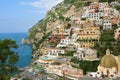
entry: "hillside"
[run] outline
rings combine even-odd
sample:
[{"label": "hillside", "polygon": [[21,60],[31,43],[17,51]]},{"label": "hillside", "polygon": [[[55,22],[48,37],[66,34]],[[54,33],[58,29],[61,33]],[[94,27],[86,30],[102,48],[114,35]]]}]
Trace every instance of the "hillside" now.
[{"label": "hillside", "polygon": [[[41,20],[36,24],[29,30],[29,39],[32,41],[33,45],[33,51],[36,50],[38,50],[40,46],[50,34],[51,33],[53,28],[61,22],[65,22],[68,23],[70,17],[76,13],[80,11],[81,11],[82,7],[83,7],[86,0],[66,0],[61,3],[55,6],[49,11],[47,13],[45,18]],[[70,13],[72,14],[69,14]]]},{"label": "hillside", "polygon": [[[114,16],[119,15],[119,6],[115,5],[116,6],[110,4],[110,2],[113,0],[99,0],[99,2],[104,2],[102,3],[103,7],[105,3],[110,10],[112,10],[110,16],[105,16],[108,14],[103,11],[104,9],[101,11],[99,10],[103,8],[101,7],[98,11],[98,7],[95,5],[99,5],[99,3],[91,3],[95,1],[98,2],[98,0],[65,0],[59,4],[55,6],[50,10],[46,13],[46,17],[33,26],[29,31],[29,38],[30,42],[33,44],[33,54],[35,53],[36,56],[36,53],[41,54],[42,54],[45,49],[52,47],[56,48],[59,44],[62,38],[63,39],[69,37],[70,40],[73,35],[76,39],[77,38],[74,44],[74,48],[77,45],[81,46],[84,48],[90,48],[97,49],[98,53],[97,55],[99,56],[103,56],[106,49],[107,48],[109,47],[112,51],[117,52],[114,54],[118,55],[119,52],[118,52],[116,48],[118,48],[119,51],[119,45],[117,45],[115,44],[119,42],[115,42],[114,35],[114,30],[118,28],[120,26],[115,26],[119,23],[116,22],[115,24],[111,23],[109,24],[112,26],[107,29],[104,28],[104,22],[106,25],[105,21],[113,21],[117,19],[118,21],[120,20],[116,17]],[[73,34],[72,28],[84,31],[85,32],[80,32]],[[96,8],[94,12],[94,14],[91,14],[91,11],[93,11],[93,9],[87,9],[89,6],[90,4],[92,8],[93,7],[96,6]],[[93,15],[95,16],[88,16],[89,18],[88,20],[85,16],[89,13],[87,12],[90,11],[89,15]],[[84,37],[83,33],[87,35],[89,34],[91,36],[87,36],[87,38]],[[99,20],[96,20],[91,19],[91,17],[93,17],[95,19],[97,18]],[[89,26],[88,28],[83,28],[86,27]],[[97,36],[92,36],[92,35],[96,35]],[[108,3],[105,2],[108,1]],[[95,26],[96,29],[94,29]],[[89,30],[88,31],[88,32],[85,31]],[[107,32],[104,31],[108,30],[107,31]],[[112,34],[111,35],[111,36],[108,35]],[[111,27],[114,26],[116,27]],[[76,37],[74,36],[77,35]],[[103,43],[105,44],[100,44]],[[92,27],[93,25],[94,27]],[[76,48],[78,48],[77,46]],[[101,47],[101,51],[100,49]],[[115,8],[117,9],[114,9]],[[99,16],[96,16],[97,15]],[[107,18],[108,17],[110,18]],[[103,23],[100,23],[101,22]],[[89,28],[90,27],[92,28]]]}]

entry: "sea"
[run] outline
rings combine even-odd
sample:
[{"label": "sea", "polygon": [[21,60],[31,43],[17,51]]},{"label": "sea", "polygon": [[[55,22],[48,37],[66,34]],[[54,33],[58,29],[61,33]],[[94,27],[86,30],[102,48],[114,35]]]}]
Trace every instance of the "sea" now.
[{"label": "sea", "polygon": [[15,40],[18,46],[18,48],[14,50],[17,55],[18,53],[19,58],[18,62],[14,65],[18,66],[20,68],[22,68],[27,66],[31,63],[32,55],[32,45],[30,44],[22,44],[21,42],[22,38],[26,38],[24,39],[28,38],[28,33],[27,32],[25,33],[0,33],[0,39],[3,39],[1,40],[6,39],[10,39]]}]

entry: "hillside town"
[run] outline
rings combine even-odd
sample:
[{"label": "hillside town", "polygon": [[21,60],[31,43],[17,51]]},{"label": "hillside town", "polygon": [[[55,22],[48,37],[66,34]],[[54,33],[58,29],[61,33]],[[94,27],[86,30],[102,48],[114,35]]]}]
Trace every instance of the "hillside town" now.
[{"label": "hillside town", "polygon": [[[51,24],[49,23],[47,24],[48,28],[47,30],[51,30],[47,32],[50,33],[48,32],[52,33],[45,39],[44,43],[40,45],[38,51],[37,49],[37,54],[33,54],[33,60],[30,66],[21,69],[22,72],[19,74],[17,74],[10,79],[13,80],[23,80],[23,78],[28,78],[28,80],[101,80],[114,79],[119,80],[120,74],[120,43],[119,45],[120,37],[120,9],[118,9],[114,6],[120,6],[120,4],[118,1],[114,1],[110,3],[106,2],[90,2],[89,5],[82,7],[82,10],[78,11],[77,10],[75,5],[72,5],[69,10],[65,13],[64,12],[63,16],[68,19],[66,21],[56,20],[54,23],[54,27],[50,28]],[[38,33],[37,33],[35,37],[41,39],[43,38],[40,36],[44,34]],[[33,48],[35,47],[33,44]]]}]

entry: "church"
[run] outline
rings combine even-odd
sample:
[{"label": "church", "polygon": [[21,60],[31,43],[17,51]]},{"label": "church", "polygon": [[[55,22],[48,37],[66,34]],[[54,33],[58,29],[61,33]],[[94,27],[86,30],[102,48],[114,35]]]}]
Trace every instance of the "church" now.
[{"label": "church", "polygon": [[119,77],[120,75],[120,56],[115,56],[111,54],[110,53],[110,49],[107,49],[106,51],[106,55],[104,55],[101,59],[99,66],[98,65],[97,77],[107,77],[112,78]]}]

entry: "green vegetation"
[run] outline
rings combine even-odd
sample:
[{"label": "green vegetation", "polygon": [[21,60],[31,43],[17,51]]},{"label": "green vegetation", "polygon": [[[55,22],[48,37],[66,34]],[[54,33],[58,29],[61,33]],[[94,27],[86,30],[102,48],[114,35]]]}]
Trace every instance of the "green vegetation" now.
[{"label": "green vegetation", "polygon": [[52,47],[56,47],[57,45],[58,44],[54,42],[50,42],[49,45]]},{"label": "green vegetation", "polygon": [[10,76],[11,76],[18,71],[18,68],[13,65],[18,61],[18,56],[14,53],[16,52],[14,52],[10,49],[17,48],[18,47],[15,41],[8,39],[4,39],[6,40],[0,40],[0,80],[9,80]]},{"label": "green vegetation", "polygon": [[103,31],[102,30],[101,35],[100,42],[97,42],[94,48],[97,49],[98,57],[102,57],[104,55],[107,48],[111,48],[110,49],[113,53],[111,54],[118,55],[119,55],[120,47],[120,42],[115,40],[114,37],[114,30],[118,28],[116,25],[113,25],[113,28],[111,30]]},{"label": "green vegetation", "polygon": [[[35,44],[35,50],[34,48],[33,53],[36,49],[36,52],[38,48],[39,49],[40,44],[44,42],[46,38],[46,36],[50,35],[51,34],[46,34],[47,29],[46,31],[47,23],[52,23],[56,21],[57,20],[68,22],[70,21],[70,20],[69,16],[68,18],[66,18],[62,15],[67,12],[73,4],[74,5],[77,7],[80,7],[84,5],[84,0],[80,1],[81,0],[64,0],[63,3],[61,3],[57,5],[53,8],[51,9],[53,10],[48,11],[46,17],[45,18],[41,20],[29,30],[29,39],[32,40],[33,40],[33,44]],[[36,38],[36,34],[39,33],[43,33],[43,35],[45,35],[41,40]],[[71,26],[70,25],[66,28],[70,28]]]},{"label": "green vegetation", "polygon": [[81,20],[86,20],[86,18],[81,18]]},{"label": "green vegetation", "polygon": [[40,39],[38,43],[35,43],[36,49],[39,49],[40,44],[42,44],[48,37],[51,33],[50,31],[48,34],[44,34],[43,38],[41,40]]},{"label": "green vegetation", "polygon": [[118,10],[120,10],[120,6],[116,6],[114,7]]},{"label": "green vegetation", "polygon": [[79,8],[83,6],[84,5],[84,1],[86,0],[64,0],[64,4],[71,4],[76,6],[76,8]]},{"label": "green vegetation", "polygon": [[76,8],[82,7],[80,6],[83,6],[83,2],[79,1],[81,2],[76,3],[75,7],[76,5]]},{"label": "green vegetation", "polygon": [[109,2],[109,3],[116,0],[99,0],[99,2]]},{"label": "green vegetation", "polygon": [[71,4],[77,1],[78,0],[64,0],[64,4],[66,4],[70,3]]},{"label": "green vegetation", "polygon": [[73,57],[71,60],[71,62],[75,63],[79,63],[79,59],[77,57]]},{"label": "green vegetation", "polygon": [[[80,60],[75,57],[74,56],[71,60],[71,62],[76,63],[74,64],[79,64],[79,67],[74,65],[71,65],[76,68],[80,68],[83,69],[84,73],[83,71],[84,75],[88,72],[93,72],[97,71],[97,68],[100,62],[99,60],[93,61]],[[94,68],[93,69],[93,67],[94,67]]]},{"label": "green vegetation", "polygon": [[[78,62],[80,63],[80,68],[83,69],[84,76],[87,72],[93,72],[97,71],[97,68],[100,62],[101,61],[82,61]],[[94,68],[93,69],[93,67],[94,67]]]},{"label": "green vegetation", "polygon": [[89,6],[91,2],[89,1],[88,1],[83,5],[85,6]]}]

